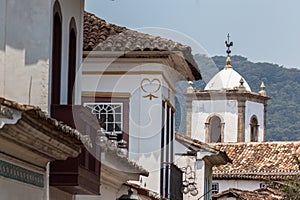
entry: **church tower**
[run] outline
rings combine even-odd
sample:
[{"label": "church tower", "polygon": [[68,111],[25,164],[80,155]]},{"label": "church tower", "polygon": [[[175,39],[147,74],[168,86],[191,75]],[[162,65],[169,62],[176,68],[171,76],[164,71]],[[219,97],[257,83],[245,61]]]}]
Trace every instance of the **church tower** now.
[{"label": "church tower", "polygon": [[267,102],[270,98],[266,94],[264,83],[261,84],[261,88],[259,92],[253,92],[245,79],[237,72],[236,72],[231,64],[230,47],[233,46],[233,42],[229,42],[229,34],[228,37],[228,41],[225,42],[227,47],[227,54],[228,54],[225,67],[214,76],[207,84],[203,91],[194,90],[191,85],[187,91],[187,134],[191,137],[207,143],[230,142],[261,142],[266,140],[266,122]]}]

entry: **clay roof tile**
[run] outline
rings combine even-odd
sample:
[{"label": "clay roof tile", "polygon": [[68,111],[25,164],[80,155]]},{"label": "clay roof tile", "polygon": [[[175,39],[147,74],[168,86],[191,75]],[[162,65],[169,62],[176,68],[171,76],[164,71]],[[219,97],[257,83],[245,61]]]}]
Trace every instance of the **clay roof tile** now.
[{"label": "clay roof tile", "polygon": [[189,46],[178,43],[171,40],[131,30],[124,27],[119,26],[111,24],[100,18],[90,13],[86,12],[84,13],[83,44],[83,50],[86,51],[98,50],[105,51],[158,51],[170,51],[168,52],[178,51],[182,52],[184,58],[188,64],[191,71],[193,75],[196,80],[201,79],[201,75],[192,54],[191,48]]},{"label": "clay roof tile", "polygon": [[298,162],[299,153],[292,153],[295,152],[299,152],[300,148],[300,142],[264,142],[260,143],[224,143],[214,144],[214,148],[225,151],[229,157],[233,161],[231,163],[213,168],[213,174],[214,178],[227,178],[254,179],[284,179],[296,175],[300,173]]}]

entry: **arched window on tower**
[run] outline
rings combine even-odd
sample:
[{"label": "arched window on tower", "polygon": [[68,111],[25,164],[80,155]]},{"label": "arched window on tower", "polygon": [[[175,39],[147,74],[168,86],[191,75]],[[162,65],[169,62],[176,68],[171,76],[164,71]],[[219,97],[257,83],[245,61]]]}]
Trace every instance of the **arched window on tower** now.
[{"label": "arched window on tower", "polygon": [[73,17],[70,22],[69,35],[69,55],[68,74],[68,92],[67,103],[69,104],[73,104],[74,102],[74,95],[73,90],[75,86],[76,68],[76,52],[77,32],[76,25],[74,17]]},{"label": "arched window on tower", "polygon": [[221,142],[221,119],[218,117],[217,116],[213,116],[210,120],[210,142],[215,143],[217,142]]},{"label": "arched window on tower", "polygon": [[224,128],[224,124],[219,116],[213,115],[214,116],[209,117],[206,124],[206,142],[213,143],[223,142],[222,140]]},{"label": "arched window on tower", "polygon": [[51,105],[54,104],[60,104],[60,99],[61,79],[61,72],[62,42],[62,17],[60,5],[58,1],[55,1],[53,8],[53,24],[52,45],[52,53],[51,80]]},{"label": "arched window on tower", "polygon": [[258,127],[259,127],[257,118],[256,116],[252,116],[251,118],[250,125],[250,138],[251,142],[257,142],[258,140]]}]

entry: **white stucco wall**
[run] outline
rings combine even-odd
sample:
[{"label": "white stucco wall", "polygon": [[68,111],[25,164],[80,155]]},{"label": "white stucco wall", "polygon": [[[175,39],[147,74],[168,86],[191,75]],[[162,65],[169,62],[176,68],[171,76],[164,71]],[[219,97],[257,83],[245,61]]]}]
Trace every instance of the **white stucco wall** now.
[{"label": "white stucco wall", "polygon": [[[61,65],[62,63],[61,82],[61,104],[67,104],[68,84],[68,63],[69,47],[69,34],[70,30],[69,30],[71,18],[74,17],[76,23],[77,33],[77,42],[76,46],[77,50],[77,62],[76,60],[77,70],[76,86],[75,97],[75,102],[80,105],[81,89],[81,78],[82,48],[83,26],[84,4],[84,0],[60,0],[61,10],[63,15],[62,18],[62,36],[63,34],[62,41],[62,60]],[[50,43],[52,45],[52,39]]]},{"label": "white stucco wall", "polygon": [[106,184],[101,184],[100,188],[101,194],[102,195],[75,195],[75,196],[74,200],[115,200],[124,194],[127,194],[128,192],[128,187],[123,185],[121,188],[114,188],[110,186],[104,185]]},{"label": "white stucco wall", "polygon": [[[44,170],[28,163],[24,163],[24,162],[8,156],[3,154],[0,155],[1,165],[1,174],[4,173],[0,177],[0,199],[7,200],[17,200],[21,199],[28,200],[38,199],[43,200],[48,200],[48,183],[47,174],[46,170]],[[27,171],[26,176],[24,173],[25,169]],[[30,179],[32,183],[28,183],[29,182]],[[41,182],[38,181],[43,181],[43,185]],[[35,182],[38,186],[34,185]]]},{"label": "white stucco wall", "polygon": [[4,68],[5,64],[5,36],[6,28],[5,30],[6,22],[5,23],[6,15],[6,1],[8,0],[1,0],[0,3],[0,80],[2,80],[0,86],[0,95],[3,95],[4,93],[4,86],[5,84],[3,83],[5,79],[5,66]]},{"label": "white stucco wall", "polygon": [[[165,73],[162,64],[142,64],[137,66],[128,64],[114,64],[107,68],[107,63],[100,63],[84,62],[82,82],[82,92],[101,92],[126,93],[130,93],[129,110],[129,158],[145,168],[150,172],[149,178],[143,178],[143,184],[146,184],[147,188],[158,193],[160,192],[160,180],[161,146],[162,109],[162,100],[169,100],[174,107],[175,104],[174,93],[169,87],[162,73]],[[152,98],[152,100],[145,96],[149,94],[141,89],[142,82],[147,79],[151,81],[158,79],[161,85],[159,90],[153,93],[157,98]],[[124,74],[127,70],[128,74]]]},{"label": "white stucco wall", "polygon": [[224,142],[235,142],[237,139],[237,125],[238,119],[237,100],[193,100],[192,105],[192,120],[191,137],[199,140],[205,142],[205,124],[210,116],[216,114],[223,119],[225,124],[224,129]]},{"label": "white stucco wall", "polygon": [[[123,184],[120,188],[112,187],[111,185],[109,186],[102,182],[100,188],[101,195],[73,195],[58,189],[54,187],[50,187],[50,199],[48,200],[115,200],[125,194],[128,194],[128,191],[129,187],[124,185]],[[146,200],[150,199],[150,198],[143,196],[139,195],[139,196],[142,200]]]},{"label": "white stucco wall", "polygon": [[27,200],[34,200],[32,199],[47,200],[46,195],[45,188],[41,188],[33,186],[30,185],[2,177],[0,177],[0,199],[7,200],[20,200],[18,199]]},{"label": "white stucco wall", "polygon": [[[207,187],[207,191],[210,190],[211,185],[212,171],[212,167],[206,163],[205,162],[204,160],[196,160],[196,157],[192,156],[184,156],[179,154],[187,153],[188,149],[189,148],[187,148],[177,141],[175,141],[174,144],[174,151],[175,155],[174,164],[180,168],[181,169],[183,169],[187,167],[187,166],[191,166],[193,171],[195,172],[195,181],[196,185],[195,185],[199,193],[195,196],[191,195],[191,193],[184,194],[184,199],[187,200],[197,200],[201,197],[205,196],[203,200],[210,199],[210,194],[205,194],[205,186]],[[203,156],[209,154],[207,151],[203,150],[202,152],[198,151],[198,156],[202,157]],[[183,181],[185,178],[185,176],[183,172]]]},{"label": "white stucco wall", "polygon": [[49,187],[49,200],[73,200],[73,195],[63,191],[55,187],[51,187],[53,186]]},{"label": "white stucco wall", "polygon": [[[124,185],[120,188],[118,189],[114,189],[110,186],[104,185],[102,183],[101,187],[100,192],[101,190],[101,195],[95,196],[97,195],[75,195],[75,197],[71,200],[115,200],[123,195],[129,194],[128,193],[128,191],[129,187]],[[137,194],[140,200],[151,200],[151,198],[140,194]],[[65,200],[63,199],[58,199],[61,200]]]},{"label": "white stucco wall", "polygon": [[0,96],[27,104],[29,103],[37,105],[47,111],[48,95],[48,63],[49,59],[50,25],[51,1],[45,1],[33,0],[29,1],[17,0],[16,1],[2,0],[0,3],[0,21],[1,25],[0,32],[0,70],[1,74],[0,83]]},{"label": "white stucco wall", "polygon": [[258,140],[259,142],[264,140],[264,105],[261,103],[254,102],[250,101],[246,101],[245,106],[246,104],[245,119],[245,140],[246,142],[250,142],[250,125],[251,117],[255,115],[257,118],[259,127],[258,134]]},{"label": "white stucco wall", "polygon": [[242,190],[247,190],[252,191],[260,188],[260,183],[264,182],[263,181],[251,180],[213,180],[213,182],[215,182],[219,183],[219,192],[221,192],[227,190],[231,188],[234,188]]},{"label": "white stucco wall", "polygon": [[[191,166],[193,171],[196,171],[195,169],[197,168],[196,165],[196,161],[194,157],[184,156],[175,155],[175,165],[179,167],[181,169],[188,167],[186,166]],[[199,165],[196,174],[195,178],[196,177],[195,181],[197,184],[197,188],[200,196],[201,196],[200,194],[203,194],[203,185],[204,165],[202,164],[203,165]],[[186,194],[183,194],[183,198],[186,200],[195,200],[198,198],[193,196],[189,193]],[[184,150],[186,151],[178,151],[178,149],[176,147],[174,153],[186,153],[187,149]],[[174,145],[178,147],[179,142],[175,142],[177,145]],[[183,172],[183,180],[185,179],[185,175]]]},{"label": "white stucco wall", "polygon": [[[50,76],[49,71],[49,66],[51,66],[52,30],[52,13],[54,0],[43,1],[35,0],[26,1],[20,0],[11,1],[3,0],[0,3],[0,77],[0,96],[26,104],[30,104],[38,106],[47,112],[48,108],[48,102],[50,94],[48,98]],[[82,21],[84,5],[84,0],[60,0],[63,17],[62,61],[62,89],[61,91],[62,103],[66,102],[66,89],[68,58],[68,50],[69,24],[71,17],[75,17],[77,28],[77,66],[78,70],[81,62],[82,54]],[[80,90],[77,95],[76,102],[80,102]]]}]

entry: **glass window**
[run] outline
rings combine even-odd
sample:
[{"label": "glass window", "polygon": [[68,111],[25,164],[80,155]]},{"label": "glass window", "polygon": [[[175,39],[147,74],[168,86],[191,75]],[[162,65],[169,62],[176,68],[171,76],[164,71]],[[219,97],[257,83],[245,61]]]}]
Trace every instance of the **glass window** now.
[{"label": "glass window", "polygon": [[84,103],[84,106],[90,109],[92,113],[96,115],[100,121],[101,122],[101,126],[105,129],[107,133],[113,132],[113,131],[117,134],[122,134],[123,126],[123,103]]}]

